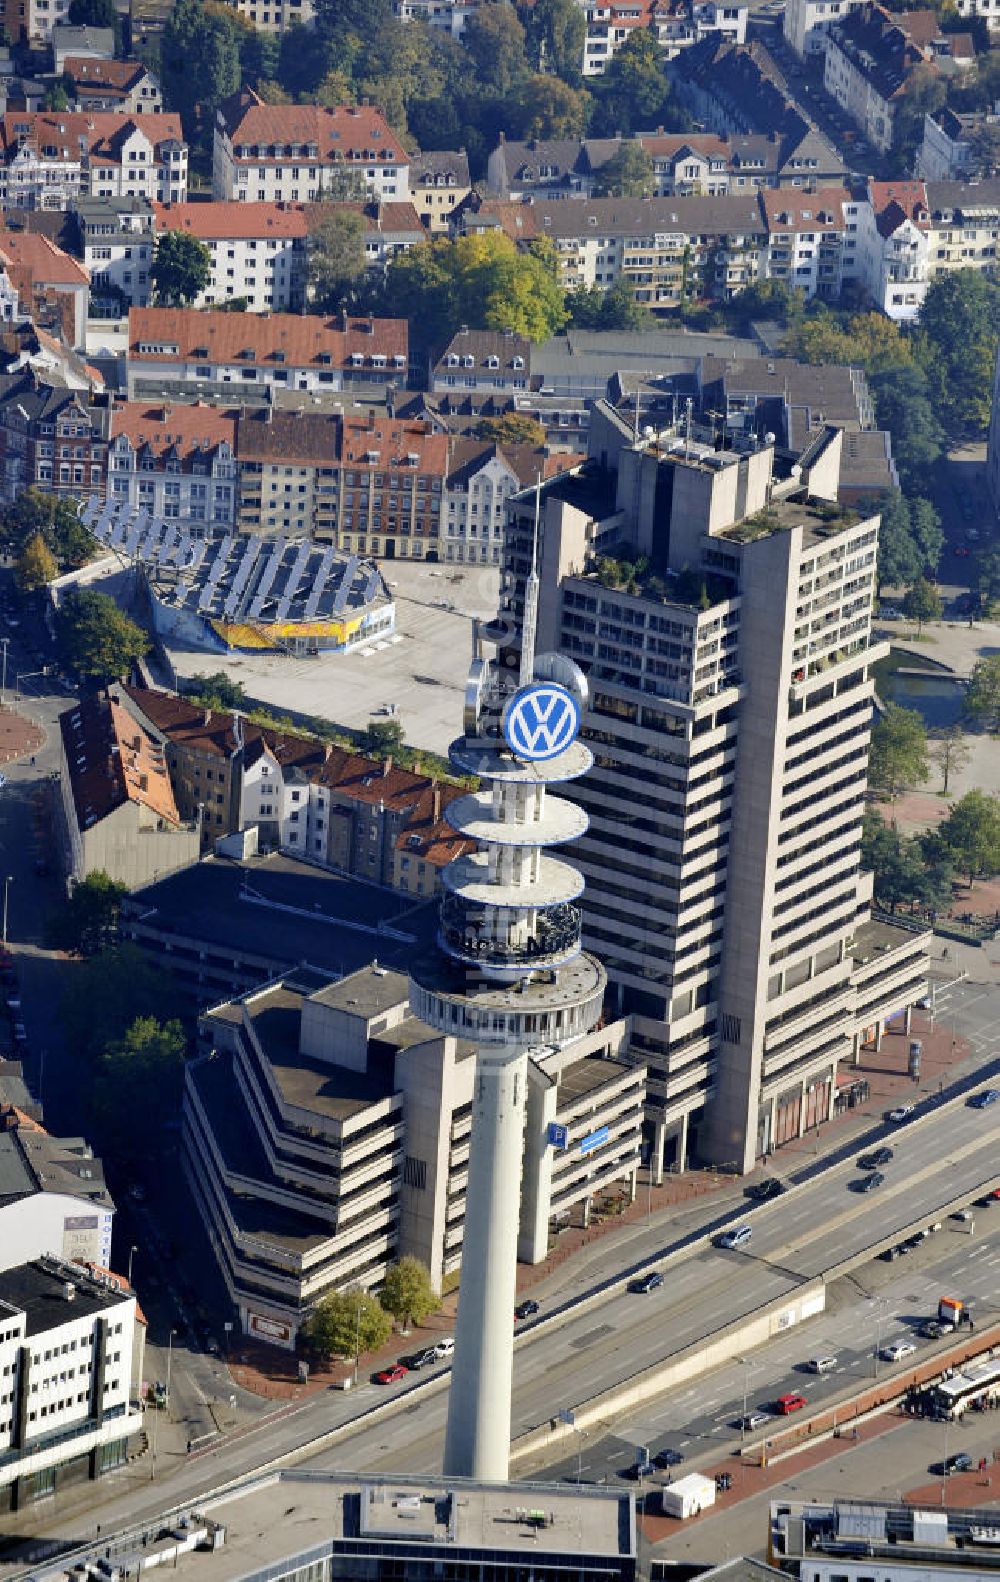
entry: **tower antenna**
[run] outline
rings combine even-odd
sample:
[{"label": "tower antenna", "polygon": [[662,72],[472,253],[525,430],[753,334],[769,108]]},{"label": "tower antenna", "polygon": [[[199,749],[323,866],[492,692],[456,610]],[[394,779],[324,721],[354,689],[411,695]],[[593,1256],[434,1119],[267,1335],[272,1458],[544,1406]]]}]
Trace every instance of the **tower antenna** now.
[{"label": "tower antenna", "polygon": [[533,674],[537,621],[539,582],[537,566],[540,507],[540,473],[536,473],[535,502],[531,564],[525,590],[519,683],[522,687],[530,683]]}]

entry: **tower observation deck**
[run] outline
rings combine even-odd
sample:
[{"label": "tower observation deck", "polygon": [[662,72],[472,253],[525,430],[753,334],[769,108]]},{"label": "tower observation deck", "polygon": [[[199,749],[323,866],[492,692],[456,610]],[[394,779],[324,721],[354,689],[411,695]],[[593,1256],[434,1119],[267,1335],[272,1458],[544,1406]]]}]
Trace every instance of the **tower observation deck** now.
[{"label": "tower observation deck", "polygon": [[587,816],[555,790],[588,772],[593,756],[577,736],[587,683],[576,667],[562,657],[527,652],[516,690],[489,659],[474,659],[466,696],[465,733],[450,748],[451,762],[460,773],[476,777],[481,788],[453,801],[445,812],[450,825],[480,848],[444,869],[437,947],[411,966],[410,999],[412,1012],[438,1029],[478,1044],[459,1306],[445,1451],[445,1475],[505,1480],[508,1476],[517,1240],[528,1062],[532,1049],[576,1038],[596,1025],[601,1013],[606,982],[603,966],[581,948],[581,874],[554,851],[585,833]]}]

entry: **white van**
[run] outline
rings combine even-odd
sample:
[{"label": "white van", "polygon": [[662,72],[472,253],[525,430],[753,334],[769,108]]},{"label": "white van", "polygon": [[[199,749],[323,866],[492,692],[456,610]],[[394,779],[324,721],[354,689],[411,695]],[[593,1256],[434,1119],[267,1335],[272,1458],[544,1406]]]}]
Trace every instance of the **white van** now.
[{"label": "white van", "polygon": [[832,1371],[837,1367],[838,1361],[836,1356],[828,1355],[810,1359],[807,1365],[809,1371],[815,1374],[823,1374]]}]

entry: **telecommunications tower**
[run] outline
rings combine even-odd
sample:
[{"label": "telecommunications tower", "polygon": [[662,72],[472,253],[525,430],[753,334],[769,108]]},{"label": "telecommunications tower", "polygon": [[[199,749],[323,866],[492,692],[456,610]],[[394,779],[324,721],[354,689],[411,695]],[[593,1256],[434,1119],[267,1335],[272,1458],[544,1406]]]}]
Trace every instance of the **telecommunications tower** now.
[{"label": "telecommunications tower", "polygon": [[450,748],[450,760],[460,773],[477,777],[481,788],[450,803],[445,816],[455,831],[480,848],[444,868],[437,947],[413,964],[409,979],[412,1012],[442,1032],[476,1042],[477,1050],[459,1304],[444,1457],[444,1475],[503,1481],[508,1480],[516,1264],[528,1062],[532,1051],[577,1037],[597,1025],[607,982],[602,965],[580,947],[582,874],[549,851],[584,834],[588,822],[583,810],[550,790],[585,774],[593,762],[589,749],[577,739],[588,683],[575,665],[559,655],[534,655],[538,581],[533,567],[526,591],[520,674],[516,686],[493,660],[474,657],[466,693],[464,733]]}]

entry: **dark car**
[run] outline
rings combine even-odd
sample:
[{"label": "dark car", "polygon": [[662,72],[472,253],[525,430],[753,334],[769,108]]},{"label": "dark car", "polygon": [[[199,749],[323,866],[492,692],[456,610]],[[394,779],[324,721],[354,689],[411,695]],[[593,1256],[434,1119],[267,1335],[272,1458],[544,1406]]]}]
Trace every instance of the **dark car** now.
[{"label": "dark car", "polygon": [[857,1190],[862,1193],[866,1194],[878,1189],[884,1184],[885,1177],[879,1170],[873,1170],[857,1183]]},{"label": "dark car", "polygon": [[416,1371],[426,1366],[433,1365],[439,1360],[435,1348],[431,1347],[419,1352],[408,1360],[407,1365],[411,1371]]},{"label": "dark car", "polygon": [[663,1275],[658,1271],[651,1271],[629,1282],[628,1290],[636,1294],[646,1294],[663,1285]]},{"label": "dark car", "polygon": [[905,1249],[902,1244],[895,1244],[883,1250],[879,1255],[882,1261],[890,1262],[894,1261],[904,1254]]},{"label": "dark car", "polygon": [[976,1109],[984,1109],[994,1104],[1000,1097],[1000,1089],[988,1088],[973,1095],[967,1100],[968,1107]]},{"label": "dark car", "polygon": [[973,1465],[973,1459],[969,1453],[962,1451],[951,1454],[943,1461],[936,1464],[931,1470],[935,1474],[946,1477],[958,1473],[970,1470]]},{"label": "dark car", "polygon": [[534,1315],[540,1311],[540,1305],[538,1301],[534,1299],[526,1299],[515,1308],[514,1315],[516,1320],[522,1320]]},{"label": "dark car", "polygon": [[858,1167],[865,1170],[876,1170],[890,1163],[893,1158],[893,1149],[888,1146],[881,1146],[861,1156],[858,1160]]},{"label": "dark car", "polygon": [[920,1337],[926,1339],[938,1339],[942,1337],[946,1331],[944,1326],[938,1320],[931,1319],[923,1322],[918,1328],[917,1332]]},{"label": "dark car", "polygon": [[781,1182],[775,1178],[768,1177],[750,1186],[748,1195],[756,1201],[762,1203],[772,1200],[783,1193],[784,1188]]},{"label": "dark car", "polygon": [[653,1462],[657,1468],[663,1469],[670,1468],[682,1464],[685,1458],[682,1452],[672,1448],[664,1448],[654,1453]]}]

